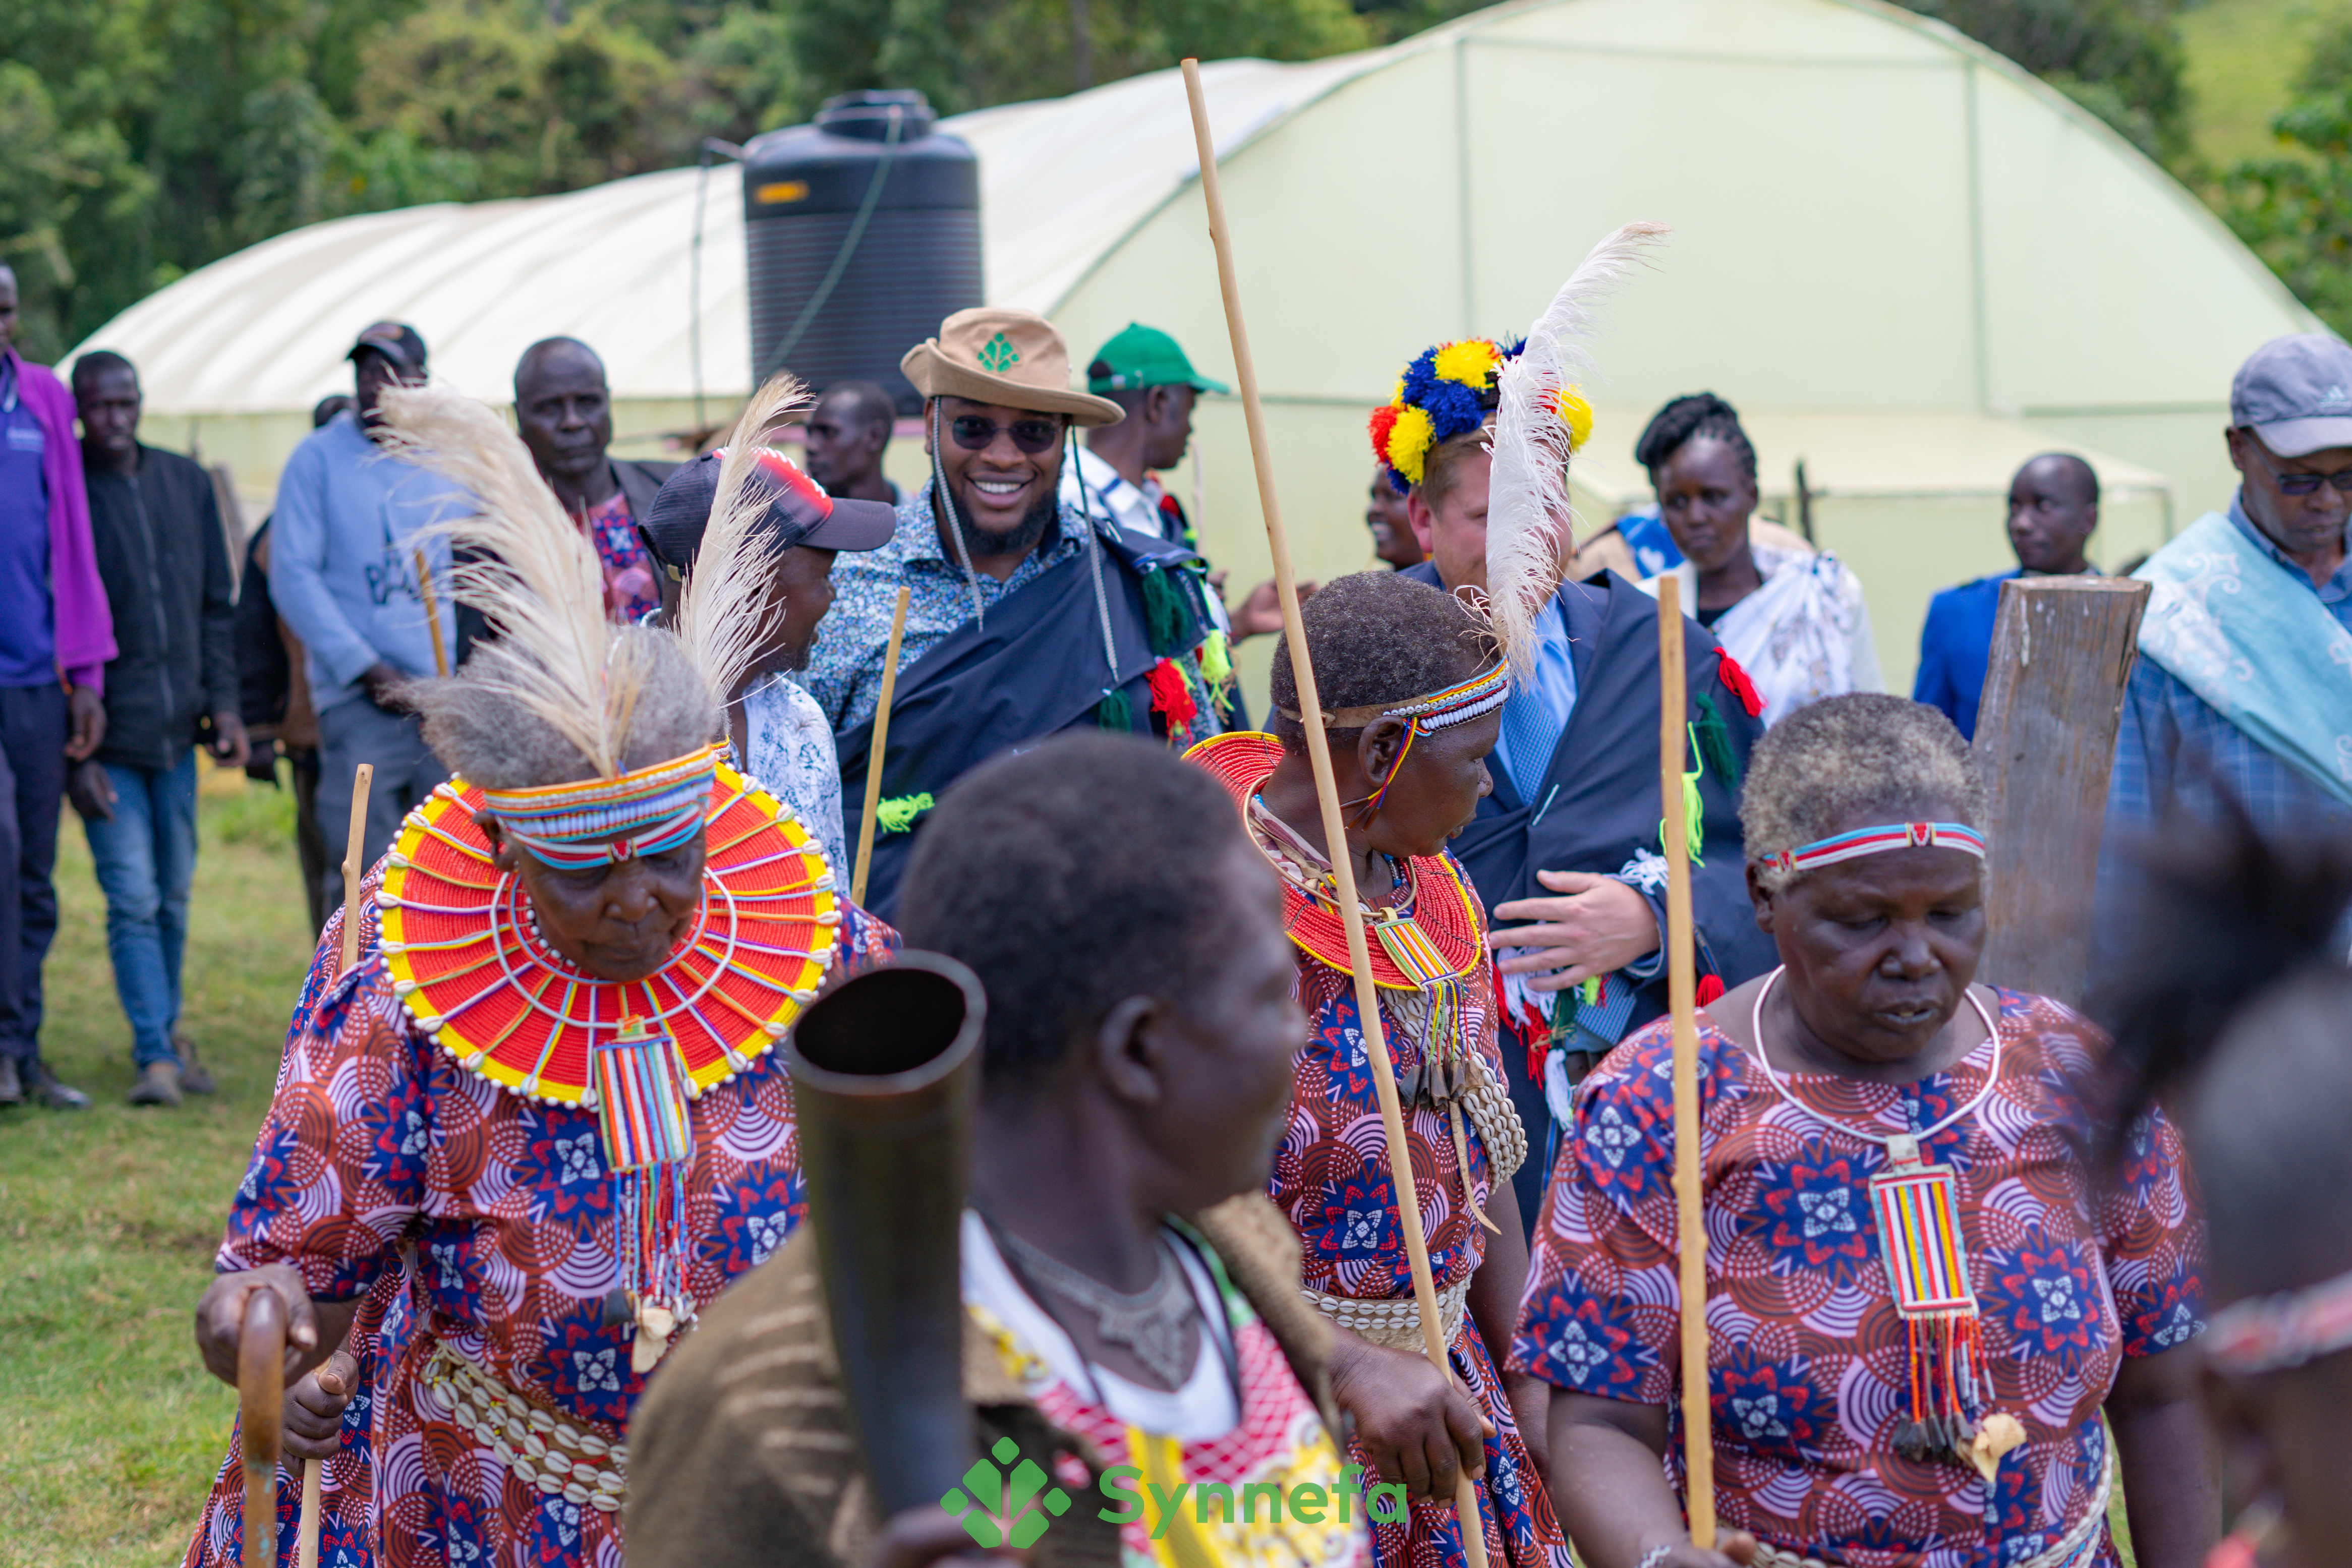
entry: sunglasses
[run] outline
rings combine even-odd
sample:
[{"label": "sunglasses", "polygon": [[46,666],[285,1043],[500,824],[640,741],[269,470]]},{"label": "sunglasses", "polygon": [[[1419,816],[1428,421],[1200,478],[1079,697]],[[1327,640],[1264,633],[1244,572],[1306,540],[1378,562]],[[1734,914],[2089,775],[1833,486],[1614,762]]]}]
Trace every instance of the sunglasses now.
[{"label": "sunglasses", "polygon": [[1063,427],[1059,419],[1041,417],[1016,421],[1003,426],[980,415],[956,415],[950,423],[950,434],[958,445],[971,451],[982,451],[993,444],[999,434],[1009,434],[1016,448],[1030,455],[1041,455],[1055,446],[1061,439]]},{"label": "sunglasses", "polygon": [[2301,497],[2315,494],[2323,484],[2331,484],[2338,494],[2352,497],[2352,468],[2329,475],[2318,475],[2284,472],[2271,463],[2265,447],[2262,461],[2279,491],[2284,495]]}]

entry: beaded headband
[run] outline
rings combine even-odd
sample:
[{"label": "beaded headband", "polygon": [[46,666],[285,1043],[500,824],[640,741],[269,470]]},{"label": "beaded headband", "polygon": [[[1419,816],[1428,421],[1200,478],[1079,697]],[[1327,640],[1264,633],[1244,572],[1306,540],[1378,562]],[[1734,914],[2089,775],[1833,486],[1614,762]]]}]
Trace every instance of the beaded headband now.
[{"label": "beaded headband", "polygon": [[718,755],[717,746],[707,746],[685,756],[615,777],[527,789],[484,790],[486,804],[509,839],[545,863],[562,869],[588,869],[676,849],[690,841],[704,825]]},{"label": "beaded headband", "polygon": [[2220,1373],[2246,1375],[2294,1368],[2352,1346],[2352,1272],[2299,1290],[2240,1301],[2214,1314],[2203,1340],[2206,1362]]},{"label": "beaded headband", "polygon": [[1919,847],[1937,847],[1958,850],[1982,859],[1988,854],[1985,838],[1979,830],[1961,824],[1947,822],[1908,822],[1866,828],[1827,838],[1774,854],[1759,857],[1758,862],[1766,868],[1793,873],[1868,855]]},{"label": "beaded headband", "polygon": [[[1324,712],[1324,727],[1341,729],[1360,727],[1381,718],[1407,718],[1415,728],[1426,732],[1466,722],[1501,706],[1508,697],[1509,666],[1499,664],[1454,687],[1402,703],[1378,703]],[[1276,711],[1293,722],[1303,722],[1298,713],[1285,707]]]},{"label": "beaded headband", "polygon": [[[1397,705],[1375,704],[1324,712],[1321,716],[1326,729],[1358,728],[1381,718],[1401,718],[1407,721],[1404,741],[1379,786],[1362,802],[1353,822],[1360,826],[1378,811],[1387,791],[1399,774],[1419,735],[1465,723],[1502,707],[1509,695],[1510,666],[1506,661],[1455,686]],[[1298,714],[1286,708],[1276,710],[1293,722],[1302,722]]]}]

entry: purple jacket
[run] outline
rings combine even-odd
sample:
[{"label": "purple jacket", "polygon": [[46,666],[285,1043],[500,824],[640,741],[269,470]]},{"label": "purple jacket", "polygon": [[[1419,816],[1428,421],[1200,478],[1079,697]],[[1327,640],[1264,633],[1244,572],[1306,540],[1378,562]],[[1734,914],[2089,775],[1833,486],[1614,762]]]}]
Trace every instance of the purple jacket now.
[{"label": "purple jacket", "polygon": [[102,690],[104,667],[117,653],[110,611],[97,565],[72,395],[48,368],[27,363],[10,347],[0,351],[12,363],[20,396],[40,424],[45,437],[42,464],[47,497],[56,660],[71,685]]}]

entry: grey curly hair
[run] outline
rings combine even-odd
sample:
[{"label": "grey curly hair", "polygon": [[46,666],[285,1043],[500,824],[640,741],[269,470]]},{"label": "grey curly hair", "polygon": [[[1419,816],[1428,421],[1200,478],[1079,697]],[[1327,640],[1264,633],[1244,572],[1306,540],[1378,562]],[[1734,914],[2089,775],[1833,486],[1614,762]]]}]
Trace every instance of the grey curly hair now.
[{"label": "grey curly hair", "polygon": [[[499,683],[501,664],[520,656],[496,642],[479,645],[457,674],[447,678],[413,682],[402,689],[400,698],[421,716],[425,741],[445,765],[469,783],[494,789],[536,788],[594,778],[597,767],[555,724],[518,702]],[[632,625],[612,632],[618,662],[633,655],[643,670],[643,682],[629,713],[619,764],[631,771],[685,755],[715,739],[721,731],[722,715],[705,677],[677,638],[667,630]]]},{"label": "grey curly hair", "polygon": [[[1933,707],[1891,695],[1856,693],[1809,704],[1773,727],[1753,749],[1739,806],[1747,859],[1753,863],[1858,825],[1935,817],[1984,831],[1988,799],[1967,743],[1946,716]],[[1803,874],[1768,866],[1759,875],[1767,889],[1778,892]]]}]

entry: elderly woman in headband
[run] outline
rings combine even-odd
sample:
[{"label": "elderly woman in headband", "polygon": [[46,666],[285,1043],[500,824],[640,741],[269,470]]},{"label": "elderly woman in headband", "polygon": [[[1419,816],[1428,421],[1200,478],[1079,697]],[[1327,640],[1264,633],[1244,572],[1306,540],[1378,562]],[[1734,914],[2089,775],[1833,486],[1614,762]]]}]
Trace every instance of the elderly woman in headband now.
[{"label": "elderly woman in headband", "polygon": [[1627,1040],[1583,1084],[1539,1221],[1512,1359],[1556,1385],[1550,1416],[1558,1503],[1590,1568],[1723,1568],[1724,1563],[2113,1568],[2107,1504],[2121,1486],[2141,1568],[2191,1568],[2211,1539],[2214,1508],[2184,1343],[2200,1329],[2203,1239],[2174,1128],[2154,1112],[2135,1131],[2128,1179],[2102,1192],[2087,1162],[2096,1134],[2092,1085],[2106,1039],[2057,1001],[1974,983],[1984,944],[1984,795],[1964,741],[1937,710],[1888,696],[1852,694],[1800,708],[1756,747],[1741,810],[1757,922],[1776,942],[1781,967],[1731,990],[1700,1014],[1699,1062],[1717,1500],[1727,1534],[1718,1552],[1692,1545],[1675,1489],[1682,1464],[1668,1416],[1679,1375],[1669,1029],[1663,1021]]},{"label": "elderly woman in headband", "polygon": [[[390,423],[409,452],[458,478],[486,507],[457,541],[498,552],[458,580],[499,632],[454,677],[410,687],[426,739],[455,776],[411,815],[354,906],[330,925],[294,1019],[278,1082],[195,1323],[206,1366],[234,1384],[242,1323],[256,1296],[274,1291],[289,1321],[289,1453],[324,1459],[325,1561],[366,1552],[388,1568],[491,1561],[578,1564],[618,1561],[630,1411],[673,1339],[730,1281],[769,1257],[803,1212],[793,1104],[773,1046],[830,974],[880,951],[890,936],[836,893],[834,869],[802,823],[719,758],[720,706],[708,661],[666,629],[606,624],[596,561],[495,413],[444,392],[388,394]],[[243,1545],[269,1529],[242,1520],[234,1458],[224,1469],[190,1552],[191,1563],[263,1562]],[[284,1473],[275,1537],[290,1537],[299,1478]],[[341,920],[362,922],[357,960],[340,966]]]}]

